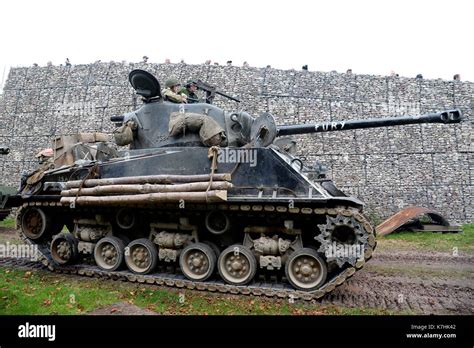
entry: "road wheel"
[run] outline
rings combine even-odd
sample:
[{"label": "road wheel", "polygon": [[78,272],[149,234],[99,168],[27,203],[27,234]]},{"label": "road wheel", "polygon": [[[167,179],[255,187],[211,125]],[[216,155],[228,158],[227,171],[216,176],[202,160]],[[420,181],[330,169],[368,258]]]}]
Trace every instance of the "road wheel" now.
[{"label": "road wheel", "polygon": [[124,258],[124,252],[125,246],[122,240],[116,237],[103,237],[96,245],[94,251],[94,258],[96,263],[101,269],[110,271],[114,271],[119,269],[123,266]]},{"label": "road wheel", "polygon": [[248,248],[240,244],[235,244],[225,249],[220,255],[218,261],[218,271],[223,280],[228,283],[234,285],[244,285],[250,282],[255,276],[257,269],[257,262],[255,257]]},{"label": "road wheel", "polygon": [[32,240],[37,240],[51,236],[53,231],[53,223],[51,217],[46,214],[41,208],[31,207],[27,207],[22,213],[20,221],[21,225],[21,229],[28,238]]},{"label": "road wheel", "polygon": [[62,233],[55,236],[52,241],[50,248],[51,256],[56,263],[60,265],[71,264],[76,260],[78,256],[77,241],[75,237],[69,233]]},{"label": "road wheel", "polygon": [[209,278],[213,274],[216,264],[217,257],[211,247],[203,243],[193,243],[184,248],[180,255],[180,259],[179,261],[182,272],[188,279],[198,281],[203,281]]},{"label": "road wheel", "polygon": [[137,239],[128,244],[126,248],[125,257],[125,261],[129,269],[135,273],[140,274],[147,274],[151,272],[155,268],[158,261],[158,252],[156,246],[149,240],[145,238],[140,238],[142,239]]},{"label": "road wheel", "polygon": [[327,267],[326,263],[318,254],[314,249],[308,248],[302,248],[292,253],[287,260],[285,267],[285,273],[288,280],[292,286],[299,290],[310,291],[318,289],[325,282],[327,275]]}]

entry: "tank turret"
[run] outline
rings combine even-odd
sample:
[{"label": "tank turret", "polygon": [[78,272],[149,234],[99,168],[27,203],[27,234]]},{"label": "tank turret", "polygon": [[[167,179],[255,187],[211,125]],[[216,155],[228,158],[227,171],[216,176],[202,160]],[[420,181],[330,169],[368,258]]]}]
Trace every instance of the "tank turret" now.
[{"label": "tank turret", "polygon": [[264,113],[258,117],[254,117],[246,112],[242,111],[227,112],[222,109],[210,104],[216,93],[239,103],[238,99],[218,91],[214,87],[199,81],[198,87],[207,94],[201,103],[185,104],[178,104],[165,101],[162,97],[158,80],[148,72],[141,70],[133,70],[129,76],[129,80],[135,90],[142,98],[144,105],[136,111],[120,116],[113,116],[111,120],[120,124],[128,122],[129,126],[127,141],[120,141],[119,145],[130,144],[130,149],[141,149],[176,146],[208,146],[207,140],[202,133],[221,134],[212,145],[219,145],[225,147],[239,147],[249,144],[254,147],[263,147],[272,144],[276,137],[301,134],[335,131],[426,123],[457,123],[461,121],[461,112],[457,110],[450,110],[423,115],[364,119],[360,120],[335,121],[301,125],[285,125],[277,126],[272,115],[268,113]]}]

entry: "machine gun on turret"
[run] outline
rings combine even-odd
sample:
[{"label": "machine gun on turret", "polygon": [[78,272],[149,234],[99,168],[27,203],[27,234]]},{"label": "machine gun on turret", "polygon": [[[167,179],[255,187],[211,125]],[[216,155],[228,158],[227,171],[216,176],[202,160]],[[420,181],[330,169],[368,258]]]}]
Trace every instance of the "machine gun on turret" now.
[{"label": "machine gun on turret", "polygon": [[234,97],[228,95],[222,92],[217,90],[216,87],[212,86],[209,84],[200,80],[196,80],[198,81],[193,81],[196,86],[197,86],[198,90],[201,90],[206,92],[206,97],[205,102],[208,104],[212,104],[214,98],[216,94],[224,97],[239,103],[241,102],[240,100]]}]

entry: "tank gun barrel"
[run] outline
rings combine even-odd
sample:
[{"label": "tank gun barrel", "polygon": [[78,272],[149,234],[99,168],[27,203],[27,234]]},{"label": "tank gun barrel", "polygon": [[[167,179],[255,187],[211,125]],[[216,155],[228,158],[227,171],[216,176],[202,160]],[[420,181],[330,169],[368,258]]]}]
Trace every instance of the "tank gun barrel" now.
[{"label": "tank gun barrel", "polygon": [[382,127],[388,127],[402,125],[428,123],[445,123],[443,124],[457,123],[461,122],[461,111],[456,109],[422,115],[376,118],[360,120],[335,121],[304,125],[290,125],[278,126],[277,131],[277,136],[281,136],[301,134],[326,132],[331,131],[341,131],[345,130],[358,129]]}]

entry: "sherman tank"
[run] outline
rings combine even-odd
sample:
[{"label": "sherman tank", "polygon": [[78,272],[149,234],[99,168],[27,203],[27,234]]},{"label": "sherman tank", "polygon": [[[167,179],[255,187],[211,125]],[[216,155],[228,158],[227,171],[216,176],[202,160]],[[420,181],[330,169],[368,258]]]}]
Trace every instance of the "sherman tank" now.
[{"label": "sherman tank", "polygon": [[363,202],[342,192],[325,174],[325,167],[320,162],[310,166],[295,155],[295,143],[290,135],[425,123],[456,123],[461,121],[460,110],[450,110],[424,115],[278,126],[269,112],[255,117],[244,111],[229,112],[212,104],[214,94],[227,95],[204,83],[198,84],[205,93],[203,100],[190,104],[177,104],[164,100],[158,80],[145,70],[133,70],[128,79],[144,104],[135,111],[110,119],[118,125],[114,135],[115,145],[105,134],[85,133],[54,138],[52,147],[54,156],[36,170],[23,176],[19,192],[8,200],[9,206],[19,206],[17,222],[22,237],[27,243],[37,245],[42,262],[51,269],[63,272],[212,291],[285,297],[319,298],[343,283],[370,259],[376,246],[374,228],[363,212]]}]

